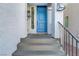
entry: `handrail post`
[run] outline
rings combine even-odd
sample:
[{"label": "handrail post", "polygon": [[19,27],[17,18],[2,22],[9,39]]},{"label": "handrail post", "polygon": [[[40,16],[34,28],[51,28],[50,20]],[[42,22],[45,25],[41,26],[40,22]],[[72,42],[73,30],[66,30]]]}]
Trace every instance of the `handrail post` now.
[{"label": "handrail post", "polygon": [[67,53],[67,31],[66,33],[66,55]]},{"label": "handrail post", "polygon": [[69,49],[68,48],[69,55],[70,57],[70,35],[68,33],[68,37],[69,43],[68,41],[69,45],[68,47]]},{"label": "handrail post", "polygon": [[73,36],[72,38],[72,57],[73,55]]},{"label": "handrail post", "polygon": [[77,57],[77,52],[78,44],[76,40],[76,42],[76,55]]},{"label": "handrail post", "polygon": [[65,29],[64,31],[64,51],[65,49]]}]

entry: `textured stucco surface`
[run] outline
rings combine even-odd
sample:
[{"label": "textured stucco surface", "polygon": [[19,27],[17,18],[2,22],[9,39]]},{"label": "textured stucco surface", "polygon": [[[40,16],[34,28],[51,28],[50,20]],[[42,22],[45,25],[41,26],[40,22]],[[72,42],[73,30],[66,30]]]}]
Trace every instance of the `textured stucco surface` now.
[{"label": "textured stucco surface", "polygon": [[6,4],[2,3],[4,4],[0,4],[0,55],[10,55],[16,50],[18,42],[20,41],[20,38],[25,36],[25,32],[24,34],[25,30],[25,13],[24,15],[25,11],[24,5],[26,4],[13,3],[9,4],[11,3],[4,3]]}]

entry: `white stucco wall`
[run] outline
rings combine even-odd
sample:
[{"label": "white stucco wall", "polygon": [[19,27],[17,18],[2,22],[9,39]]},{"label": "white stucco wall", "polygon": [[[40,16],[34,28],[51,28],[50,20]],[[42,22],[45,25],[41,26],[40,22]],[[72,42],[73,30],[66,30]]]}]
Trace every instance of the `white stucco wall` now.
[{"label": "white stucco wall", "polygon": [[51,31],[52,37],[55,37],[55,4],[53,2],[52,7],[52,14],[51,18],[52,16],[51,23],[52,21],[51,26]]},{"label": "white stucco wall", "polygon": [[51,27],[52,23],[52,7],[53,6],[47,8],[47,22],[48,28],[47,26],[48,30],[48,34],[51,34],[51,29],[52,25]]},{"label": "white stucco wall", "polygon": [[58,20],[62,25],[63,23],[63,11],[57,11],[57,4],[55,2],[55,38],[59,38],[60,34],[59,35],[59,31]]},{"label": "white stucco wall", "polygon": [[17,45],[20,41],[21,36],[22,37],[25,37],[27,35],[25,30],[26,26],[25,23],[26,25],[25,18],[25,10],[24,5],[26,4],[16,4],[12,3],[14,4],[0,4],[0,55],[10,55],[17,49]]},{"label": "white stucco wall", "polygon": [[70,3],[72,4],[68,4],[65,11],[64,12],[64,17],[67,16],[69,17],[69,27],[68,28],[71,33],[79,40],[79,26],[78,28],[79,24],[79,4],[77,3]]}]

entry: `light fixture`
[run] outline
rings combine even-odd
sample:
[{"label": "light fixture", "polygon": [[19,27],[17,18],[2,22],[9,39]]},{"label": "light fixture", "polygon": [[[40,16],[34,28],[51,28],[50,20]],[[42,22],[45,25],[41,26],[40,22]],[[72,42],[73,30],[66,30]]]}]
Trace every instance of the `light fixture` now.
[{"label": "light fixture", "polygon": [[57,3],[57,11],[62,11],[66,8],[65,7],[63,3]]}]

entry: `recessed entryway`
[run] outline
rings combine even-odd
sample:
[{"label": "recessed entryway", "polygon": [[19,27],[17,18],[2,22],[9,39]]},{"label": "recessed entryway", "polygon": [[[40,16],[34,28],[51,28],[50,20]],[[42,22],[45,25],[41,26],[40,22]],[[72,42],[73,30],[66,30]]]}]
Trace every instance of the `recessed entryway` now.
[{"label": "recessed entryway", "polygon": [[[55,27],[54,22],[54,13],[53,13],[54,11],[54,7],[52,7],[52,4],[44,3],[33,4],[35,3],[30,3],[28,4],[27,5],[27,17],[28,15],[27,19],[28,17],[27,22],[27,28],[28,26],[27,30],[28,34],[49,34],[54,37],[54,31],[55,33],[54,29],[55,29],[54,25]],[[54,5],[54,4],[53,3],[53,5]]]}]

